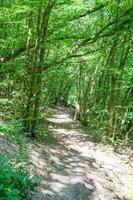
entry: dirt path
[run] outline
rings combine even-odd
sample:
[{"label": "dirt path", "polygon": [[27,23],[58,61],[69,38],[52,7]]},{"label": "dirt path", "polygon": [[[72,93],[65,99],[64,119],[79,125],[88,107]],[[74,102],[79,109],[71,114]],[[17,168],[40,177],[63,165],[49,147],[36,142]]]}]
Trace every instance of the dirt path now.
[{"label": "dirt path", "polygon": [[128,156],[121,155],[113,152],[110,147],[95,143],[89,140],[89,135],[84,133],[80,125],[75,123],[69,116],[61,111],[56,111],[55,109],[53,117],[49,121],[49,125],[54,134],[59,140],[59,144],[56,146],[51,147],[51,146],[40,144],[35,148],[31,147],[30,159],[32,160],[33,165],[32,170],[37,172],[41,175],[45,177],[38,186],[32,196],[32,200],[92,200],[111,200],[120,199],[126,191],[133,191],[133,171],[129,164],[129,160]]}]

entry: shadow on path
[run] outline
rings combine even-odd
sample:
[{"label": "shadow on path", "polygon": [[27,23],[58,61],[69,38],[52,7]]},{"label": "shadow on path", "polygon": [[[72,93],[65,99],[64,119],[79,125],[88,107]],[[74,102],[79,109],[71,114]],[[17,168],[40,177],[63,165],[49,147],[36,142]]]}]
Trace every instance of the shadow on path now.
[{"label": "shadow on path", "polygon": [[129,179],[133,180],[131,176],[132,171],[129,167],[122,162],[120,157],[109,149],[109,147],[105,147],[99,144],[95,144],[95,143],[89,140],[89,136],[86,134],[84,132],[80,125],[75,123],[69,116],[61,111],[57,111],[55,110],[52,118],[48,119],[49,128],[53,132],[55,137],[59,140],[59,146],[50,146],[39,143],[37,147],[31,148],[30,159],[33,163],[32,167],[32,171],[36,172],[45,178],[40,182],[32,196],[32,200],[97,200],[118,200],[122,196],[124,188],[127,183],[125,180],[130,180]]}]

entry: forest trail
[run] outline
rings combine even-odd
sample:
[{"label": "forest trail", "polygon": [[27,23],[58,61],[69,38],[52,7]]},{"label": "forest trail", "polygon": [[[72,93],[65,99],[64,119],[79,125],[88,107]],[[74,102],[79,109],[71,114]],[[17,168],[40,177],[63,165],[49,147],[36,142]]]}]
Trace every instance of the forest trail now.
[{"label": "forest trail", "polygon": [[65,113],[61,110],[54,110],[54,113],[52,117],[48,119],[49,123],[49,127],[56,137],[58,138],[59,144],[54,146],[44,145],[43,143],[39,144],[37,148],[30,147],[31,151],[30,155],[30,159],[33,163],[32,170],[37,172],[44,177],[37,187],[35,192],[32,193],[32,199],[35,200],[103,200],[113,200],[120,199],[127,192],[132,191],[133,187],[133,169],[130,165],[128,156],[116,153],[111,149],[111,147],[96,143],[90,140],[89,134],[85,134],[83,130],[81,125],[75,122]]}]

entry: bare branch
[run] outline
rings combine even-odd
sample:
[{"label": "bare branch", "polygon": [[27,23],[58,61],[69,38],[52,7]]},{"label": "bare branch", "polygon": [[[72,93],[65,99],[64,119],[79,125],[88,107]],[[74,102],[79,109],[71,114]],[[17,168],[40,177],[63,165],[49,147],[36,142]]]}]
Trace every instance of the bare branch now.
[{"label": "bare branch", "polygon": [[94,7],[94,8],[90,10],[91,9],[88,10],[84,13],[78,16],[76,16],[69,20],[72,21],[78,19],[79,19],[93,13],[98,11],[105,7],[106,5],[107,7],[107,3],[105,3],[100,5],[96,7]]},{"label": "bare branch", "polygon": [[[2,58],[1,56],[0,61],[2,64],[3,64],[7,62],[20,56],[21,54],[26,52],[27,51],[26,44],[25,46],[18,49],[11,54],[6,56],[7,57]],[[31,49],[35,46],[33,45],[28,47],[30,48],[28,49]]]}]

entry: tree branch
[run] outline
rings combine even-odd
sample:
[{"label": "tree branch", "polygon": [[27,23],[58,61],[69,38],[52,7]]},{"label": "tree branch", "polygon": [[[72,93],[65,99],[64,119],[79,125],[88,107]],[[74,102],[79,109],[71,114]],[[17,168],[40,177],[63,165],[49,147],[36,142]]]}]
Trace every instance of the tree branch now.
[{"label": "tree branch", "polygon": [[[11,54],[6,56],[7,57],[2,58],[1,56],[0,61],[2,64],[3,64],[11,60],[16,58],[26,51],[29,50],[26,48],[26,44],[25,46],[20,48],[15,51],[13,51],[15,52]],[[33,45],[28,47],[30,48],[29,49],[31,49],[35,46]]]},{"label": "tree branch", "polygon": [[78,16],[76,16],[69,20],[72,21],[78,19],[79,19],[95,12],[96,12],[101,9],[105,7],[106,5],[107,7],[107,3],[105,3],[100,5],[96,7],[94,7],[94,8],[90,10],[90,9],[84,13]]}]

